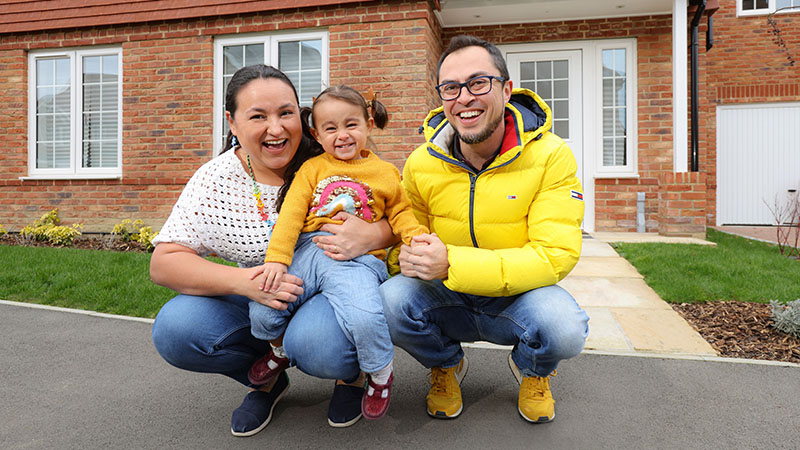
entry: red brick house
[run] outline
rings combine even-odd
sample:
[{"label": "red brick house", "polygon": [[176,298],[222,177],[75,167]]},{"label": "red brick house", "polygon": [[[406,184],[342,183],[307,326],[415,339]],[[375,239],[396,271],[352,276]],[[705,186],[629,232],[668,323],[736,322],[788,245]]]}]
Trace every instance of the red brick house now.
[{"label": "red brick house", "polygon": [[[427,111],[440,103],[433,88],[438,55],[452,36],[467,32],[494,42],[505,52],[515,86],[530,87],[552,105],[555,131],[571,144],[585,189],[586,231],[658,231],[671,234],[702,233],[705,226],[740,223],[770,224],[773,219],[764,203],[800,185],[800,0],[643,0],[631,2],[597,0],[541,1],[496,0],[428,1],[229,0],[96,2],[66,0],[5,2],[0,12],[0,137],[6,148],[0,157],[0,225],[14,232],[56,206],[64,223],[85,222],[85,231],[106,231],[125,218],[140,219],[159,229],[192,171],[219,152],[225,130],[222,93],[231,74],[242,65],[263,62],[281,67],[296,83],[304,103],[329,84],[347,83],[364,91],[372,87],[388,105],[391,123],[376,139],[382,157],[401,167],[408,153],[423,140],[416,132]],[[691,145],[691,30],[696,8],[706,6],[707,12],[698,18],[697,121],[696,145]],[[706,52],[708,16],[713,10],[712,48]],[[637,215],[637,192],[644,194],[643,210]]]}]

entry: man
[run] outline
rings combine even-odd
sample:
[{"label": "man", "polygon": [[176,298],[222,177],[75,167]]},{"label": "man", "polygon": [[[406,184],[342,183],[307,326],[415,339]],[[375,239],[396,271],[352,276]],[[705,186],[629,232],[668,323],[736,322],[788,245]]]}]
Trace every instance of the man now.
[{"label": "man", "polygon": [[401,273],[382,285],[385,312],[393,341],[431,370],[431,386],[427,399],[427,414],[437,418],[455,418],[463,411],[460,383],[469,367],[459,342],[482,340],[515,347],[509,356],[509,366],[520,384],[518,410],[525,420],[536,423],[551,421],[556,416],[549,380],[559,361],[581,353],[588,331],[588,318],[569,294],[555,284],[569,273],[579,258],[584,204],[574,156],[561,138],[549,132],[552,114],[543,100],[528,89],[514,90],[501,52],[491,43],[469,36],[455,37],[439,60],[437,90],[444,105],[428,114],[423,126],[427,143],[416,149],[405,164],[403,181],[419,221],[433,232],[415,237],[410,246],[401,245],[398,261]]}]

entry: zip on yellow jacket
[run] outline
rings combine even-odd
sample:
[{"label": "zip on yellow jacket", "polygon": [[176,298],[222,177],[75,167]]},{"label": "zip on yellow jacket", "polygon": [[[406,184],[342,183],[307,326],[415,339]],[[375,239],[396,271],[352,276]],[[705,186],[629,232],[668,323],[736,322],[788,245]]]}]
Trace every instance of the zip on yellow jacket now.
[{"label": "zip on yellow jacket", "polygon": [[[538,95],[528,89],[514,89],[505,109],[505,134],[501,152],[487,168],[478,172],[452,156],[450,149],[455,133],[440,107],[430,112],[422,126],[427,142],[411,154],[404,167],[403,182],[418,221],[438,235],[447,246],[449,266],[445,286],[454,291],[483,296],[501,296],[516,295],[540,287],[555,284],[566,276],[577,263],[581,251],[584,207],[582,187],[576,175],[577,165],[571,150],[560,137],[550,132],[551,114],[549,107]],[[390,259],[397,273],[396,254]]]}]

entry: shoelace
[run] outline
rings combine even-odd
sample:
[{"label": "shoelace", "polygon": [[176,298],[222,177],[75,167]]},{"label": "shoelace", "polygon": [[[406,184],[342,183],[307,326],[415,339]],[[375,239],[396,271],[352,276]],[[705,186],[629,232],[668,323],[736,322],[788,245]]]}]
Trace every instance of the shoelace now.
[{"label": "shoelace", "polygon": [[545,393],[550,387],[550,377],[556,375],[555,370],[550,376],[544,377],[525,377],[522,381],[521,388],[526,395],[532,397],[543,398],[545,397]]},{"label": "shoelace", "polygon": [[431,384],[433,392],[438,393],[449,394],[453,390],[451,386],[451,380],[455,380],[455,377],[449,377],[447,371],[438,367],[433,367],[428,376],[428,382]]}]

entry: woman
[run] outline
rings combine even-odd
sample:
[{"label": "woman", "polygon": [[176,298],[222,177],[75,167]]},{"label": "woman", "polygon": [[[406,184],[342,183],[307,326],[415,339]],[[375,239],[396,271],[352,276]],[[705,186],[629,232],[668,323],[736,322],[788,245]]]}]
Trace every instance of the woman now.
[{"label": "woman", "polygon": [[[262,386],[252,386],[247,379],[248,368],[269,350],[268,342],[255,339],[250,332],[248,302],[252,300],[282,311],[302,293],[302,279],[286,274],[276,294],[261,291],[253,275],[263,261],[269,238],[282,199],[296,171],[305,160],[321,151],[309,131],[306,119],[307,111],[300,111],[296,90],[287,76],[270,66],[257,65],[242,68],[233,75],[226,93],[226,115],[230,128],[225,148],[230,150],[202,166],[188,183],[156,240],[150,268],[152,281],[181,293],[163,307],[156,318],[152,333],[156,349],[167,362],[179,368],[199,372],[224,374],[252,389],[232,415],[232,433],[237,436],[250,436],[260,431],[269,423],[273,409],[288,387],[288,376],[284,373]],[[363,394],[363,379],[360,373],[355,348],[339,327],[332,309],[325,298],[319,295],[305,302],[291,319],[285,333],[284,346],[291,363],[310,375],[337,380],[328,413],[330,426],[351,426],[361,417],[360,400]],[[370,224],[341,212],[342,225],[327,225],[322,229],[335,234],[315,237],[315,242],[333,259],[346,260],[392,244],[392,232],[386,220]],[[204,258],[211,253],[238,263],[239,268],[216,264]]]}]

